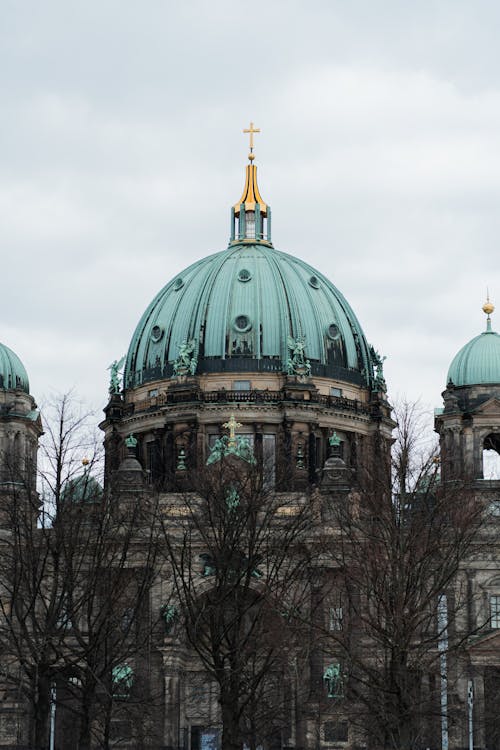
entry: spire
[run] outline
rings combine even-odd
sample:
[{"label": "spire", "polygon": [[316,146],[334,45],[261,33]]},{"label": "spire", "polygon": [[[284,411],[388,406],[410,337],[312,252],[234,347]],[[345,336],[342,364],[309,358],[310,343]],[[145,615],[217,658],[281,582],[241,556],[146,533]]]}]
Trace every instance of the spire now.
[{"label": "spire", "polygon": [[486,332],[492,332],[491,323],[491,314],[495,311],[495,306],[490,302],[489,295],[489,291],[487,288],[487,299],[482,308],[483,312],[487,315],[487,323]]},{"label": "spire", "polygon": [[248,156],[250,162],[246,167],[246,175],[245,184],[241,198],[231,209],[231,242],[262,242],[271,243],[271,211],[269,206],[265,203],[260,194],[257,183],[257,168],[253,163],[255,156],[253,135],[261,132],[259,128],[255,128],[252,121],[249,128],[244,128],[243,133],[249,134],[249,146],[250,150]]}]

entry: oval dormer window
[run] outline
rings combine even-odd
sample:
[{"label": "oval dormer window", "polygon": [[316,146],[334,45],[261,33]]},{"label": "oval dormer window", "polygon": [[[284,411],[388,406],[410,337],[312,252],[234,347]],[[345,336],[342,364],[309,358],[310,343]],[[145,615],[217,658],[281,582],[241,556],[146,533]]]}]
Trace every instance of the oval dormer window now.
[{"label": "oval dormer window", "polygon": [[313,275],[309,278],[309,282],[310,286],[316,289],[318,289],[320,286],[320,282],[317,276]]},{"label": "oval dormer window", "polygon": [[234,329],[240,333],[245,333],[251,329],[251,322],[248,316],[244,315],[238,315],[234,321]]},{"label": "oval dormer window", "polygon": [[180,277],[179,277],[175,280],[174,285],[174,290],[177,291],[181,289],[184,285],[184,282],[182,278]]},{"label": "oval dormer window", "polygon": [[151,331],[151,337],[152,341],[156,343],[160,341],[163,336],[164,331],[163,327],[159,326],[160,325],[154,325]]},{"label": "oval dormer window", "polygon": [[330,339],[334,340],[338,339],[340,335],[340,331],[338,326],[336,324],[332,324],[330,325],[329,325],[327,330],[327,334]]},{"label": "oval dormer window", "polygon": [[252,276],[251,272],[247,269],[241,269],[238,273],[237,279],[241,282],[248,282],[252,277]]}]

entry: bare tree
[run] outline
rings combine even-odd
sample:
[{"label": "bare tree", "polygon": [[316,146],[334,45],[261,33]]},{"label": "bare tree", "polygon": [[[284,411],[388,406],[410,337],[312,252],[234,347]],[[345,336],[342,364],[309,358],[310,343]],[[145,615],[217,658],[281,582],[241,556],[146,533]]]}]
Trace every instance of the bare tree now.
[{"label": "bare tree", "polygon": [[312,522],[311,508],[306,498],[286,497],[270,491],[257,466],[222,451],[221,459],[199,473],[194,492],[184,497],[186,512],[181,521],[164,523],[165,545],[173,576],[172,601],[179,609],[187,640],[210,678],[217,684],[222,724],[222,750],[239,750],[244,743],[253,748],[280,732],[290,720],[289,697],[286,693],[286,674],[294,660],[306,659],[307,648],[305,611],[309,608],[310,594],[308,537]]},{"label": "bare tree", "polygon": [[[323,573],[331,588],[323,596],[324,612],[317,627],[323,628],[325,661],[339,666],[335,685],[324,675],[331,702],[341,701],[352,723],[369,736],[372,746],[404,750],[435,742],[440,730],[443,653],[450,659],[457,655],[469,634],[464,616],[467,592],[461,585],[460,568],[480,540],[480,531],[484,517],[484,507],[467,484],[441,483],[437,452],[421,450],[421,423],[416,406],[405,404],[396,415],[398,425],[396,442],[391,453],[381,444],[377,461],[364,468],[361,485],[349,495],[331,496],[332,524],[323,541],[327,562]],[[335,598],[342,599],[341,622],[335,621]]]},{"label": "bare tree", "polygon": [[[64,396],[47,408],[39,471],[39,494],[30,480],[33,467],[15,467],[3,519],[3,532],[0,542],[0,566],[3,574],[0,601],[0,646],[4,655],[6,687],[27,702],[30,723],[27,740],[30,747],[43,748],[48,744],[50,710],[55,708],[58,717],[71,716],[72,738],[68,729],[64,738],[64,748],[110,747],[112,722],[122,705],[129,716],[135,704],[145,700],[140,696],[141,662],[151,637],[152,625],[148,599],[155,572],[154,508],[147,502],[147,520],[141,492],[123,500],[119,493],[104,492],[92,474],[100,467],[100,446],[92,432],[90,415],[84,413],[69,396]],[[80,460],[86,456],[84,469]]]}]

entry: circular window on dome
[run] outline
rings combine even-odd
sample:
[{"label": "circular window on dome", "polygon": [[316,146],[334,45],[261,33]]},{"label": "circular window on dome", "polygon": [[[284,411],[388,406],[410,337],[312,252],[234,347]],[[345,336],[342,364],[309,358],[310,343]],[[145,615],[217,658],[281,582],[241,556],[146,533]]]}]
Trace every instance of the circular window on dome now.
[{"label": "circular window on dome", "polygon": [[156,343],[160,341],[163,336],[164,332],[164,328],[158,325],[155,325],[152,329],[151,333],[151,337],[152,341]]},{"label": "circular window on dome", "polygon": [[234,326],[235,330],[241,333],[247,332],[251,329],[252,325],[250,320],[248,316],[244,315],[240,315],[235,318],[234,322]]},{"label": "circular window on dome", "polygon": [[252,277],[252,276],[251,272],[247,269],[241,269],[238,273],[238,277],[237,277],[240,282],[248,282]]},{"label": "circular window on dome", "polygon": [[327,330],[327,334],[330,339],[334,340],[338,339],[340,335],[340,331],[338,326],[336,324],[332,324],[328,326]]},{"label": "circular window on dome", "polygon": [[318,289],[320,286],[320,282],[318,277],[314,275],[312,275],[309,279],[309,283],[312,288]]},{"label": "circular window on dome", "polygon": [[180,277],[179,277],[175,280],[174,285],[174,290],[178,291],[179,290],[184,286],[184,282],[182,278]]}]

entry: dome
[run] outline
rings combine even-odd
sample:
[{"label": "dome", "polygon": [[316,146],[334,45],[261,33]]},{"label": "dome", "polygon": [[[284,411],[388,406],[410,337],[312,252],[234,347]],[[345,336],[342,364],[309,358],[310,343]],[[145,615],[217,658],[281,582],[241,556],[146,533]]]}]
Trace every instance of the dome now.
[{"label": "dome", "polygon": [[197,372],[228,372],[285,371],[290,352],[289,339],[304,341],[305,354],[311,365],[311,373],[368,386],[367,374],[372,372],[369,349],[359,322],[345,298],[327,278],[305,262],[277,250],[268,242],[236,242],[223,251],[196,262],[169,282],[149,305],[136,328],[127,355],[124,382],[126,388],[132,388],[148,381],[170,377],[182,343],[191,343]]},{"label": "dome", "polygon": [[329,378],[369,387],[374,385],[373,365],[381,367],[381,361],[368,345],[358,321],[347,301],[327,278],[308,264],[274,248],[271,239],[271,208],[261,197],[257,182],[257,168],[253,163],[252,143],[241,199],[231,209],[231,230],[228,248],[193,264],[170,281],[149,305],[136,328],[127,355],[123,382],[126,390],[151,381],[170,377],[182,368],[183,374],[256,372],[279,373],[291,370],[291,357],[300,359],[302,365],[312,376]]},{"label": "dome", "polygon": [[447,382],[452,383],[456,386],[463,386],[500,383],[500,335],[491,330],[491,322],[488,314],[487,329],[467,343],[455,356],[449,368]]},{"label": "dome", "polygon": [[69,501],[75,503],[95,503],[101,500],[103,493],[102,487],[96,479],[90,473],[86,467],[82,474],[67,481],[64,486],[61,497],[62,501]]},{"label": "dome", "polygon": [[21,390],[29,394],[29,383],[27,373],[21,361],[15,353],[6,346],[0,343],[0,390]]}]

